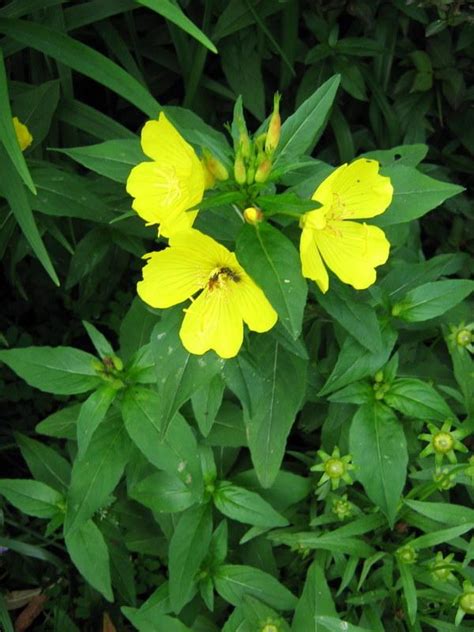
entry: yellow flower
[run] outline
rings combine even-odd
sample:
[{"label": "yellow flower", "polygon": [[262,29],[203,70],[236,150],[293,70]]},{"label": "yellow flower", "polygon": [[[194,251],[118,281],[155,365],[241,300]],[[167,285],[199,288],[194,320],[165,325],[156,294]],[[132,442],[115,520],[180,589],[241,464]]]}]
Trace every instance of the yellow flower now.
[{"label": "yellow flower", "polygon": [[24,151],[32,144],[33,138],[27,126],[20,122],[17,117],[13,117],[13,124],[16,134],[18,142],[22,151]]},{"label": "yellow flower", "polygon": [[132,169],[127,181],[127,192],[135,198],[132,207],[138,214],[150,224],[160,224],[160,234],[169,237],[179,230],[191,228],[198,211],[185,212],[196,205],[203,199],[205,176],[202,164],[193,149],[168,120],[164,113],[160,113],[158,120],[147,121],[141,133],[141,144],[143,151],[153,161],[141,163]]},{"label": "yellow flower", "polygon": [[272,328],[277,321],[277,314],[262,291],[241,267],[235,255],[210,237],[194,229],[172,234],[168,248],[144,256],[149,260],[143,270],[143,280],[138,283],[137,290],[143,301],[155,308],[166,308],[179,304],[201,291],[186,310],[180,332],[181,341],[189,352],[200,355],[212,349],[224,359],[236,356],[243,342],[243,321],[252,331],[265,332]]},{"label": "yellow flower", "polygon": [[324,262],[341,280],[357,289],[365,289],[374,283],[376,278],[375,267],[385,263],[388,257],[390,245],[383,232],[379,227],[351,221],[353,219],[362,219],[374,217],[384,212],[391,203],[393,190],[390,179],[378,174],[379,163],[373,160],[359,159],[349,165],[345,164],[336,169],[316,190],[311,199],[319,202],[322,206],[316,210],[306,213],[301,220],[302,232],[300,242],[300,252],[303,276],[314,280],[324,294],[328,290],[329,278]]}]

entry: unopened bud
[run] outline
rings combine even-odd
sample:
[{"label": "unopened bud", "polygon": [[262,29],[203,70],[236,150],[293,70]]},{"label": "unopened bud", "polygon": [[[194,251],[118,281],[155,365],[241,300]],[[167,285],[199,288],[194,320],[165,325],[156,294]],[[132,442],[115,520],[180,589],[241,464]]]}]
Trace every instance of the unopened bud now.
[{"label": "unopened bud", "polygon": [[255,182],[260,183],[264,183],[268,178],[270,174],[272,167],[272,163],[269,158],[265,158],[259,165],[256,171],[255,176]]},{"label": "unopened bud", "polygon": [[235,160],[234,165],[234,177],[236,182],[241,185],[246,183],[247,179],[247,174],[245,164],[242,155],[238,153]]},{"label": "unopened bud", "polygon": [[281,127],[281,119],[279,111],[279,104],[281,97],[277,92],[274,97],[274,101],[273,112],[269,124],[265,145],[265,151],[268,155],[272,155],[276,149],[278,145],[280,139]]},{"label": "unopened bud", "polygon": [[120,358],[116,356],[112,356],[111,359],[115,369],[120,372],[121,371],[123,370],[123,362]]},{"label": "unopened bud", "polygon": [[210,189],[214,186],[216,178],[215,177],[211,172],[208,167],[205,160],[201,158],[201,164],[203,169],[204,179],[204,186],[205,190]]},{"label": "unopened bud", "polygon": [[253,207],[249,207],[244,210],[243,215],[246,222],[250,224],[255,225],[263,221],[264,217],[262,212],[260,209]]},{"label": "unopened bud", "polygon": [[17,117],[13,117],[13,124],[18,142],[22,152],[24,151],[32,144],[33,138],[27,126],[20,122]]},{"label": "unopened bud", "polygon": [[203,159],[206,166],[209,171],[214,177],[216,179],[220,181],[224,181],[228,179],[229,175],[228,171],[225,166],[206,149],[203,149]]}]

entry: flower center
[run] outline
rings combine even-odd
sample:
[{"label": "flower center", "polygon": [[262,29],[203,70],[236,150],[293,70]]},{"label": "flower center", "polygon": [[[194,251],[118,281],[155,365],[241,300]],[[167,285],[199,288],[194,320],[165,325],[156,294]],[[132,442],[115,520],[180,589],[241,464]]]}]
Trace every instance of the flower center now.
[{"label": "flower center", "polygon": [[174,168],[161,168],[157,167],[155,172],[157,177],[154,183],[154,187],[163,195],[162,201],[164,205],[170,206],[176,203],[182,197],[182,191],[180,181]]},{"label": "flower center", "polygon": [[331,220],[340,220],[344,214],[347,214],[346,207],[338,193],[332,192],[332,203],[330,209],[328,213],[328,218]]},{"label": "flower center", "polygon": [[472,342],[473,337],[471,332],[466,329],[462,329],[464,330],[459,331],[456,337],[456,341],[458,345],[464,347],[468,345]]},{"label": "flower center", "polygon": [[453,448],[454,442],[453,438],[450,433],[444,432],[437,432],[433,437],[433,446],[435,451],[439,453],[444,454],[448,453]]},{"label": "flower center", "polygon": [[216,289],[221,289],[226,286],[229,281],[237,283],[241,281],[241,277],[239,273],[232,269],[228,267],[224,266],[218,268],[213,271],[207,283],[207,288],[210,292]]},{"label": "flower center", "polygon": [[344,462],[340,459],[335,458],[331,458],[326,461],[324,466],[325,472],[329,477],[335,479],[340,478],[344,475],[345,471],[345,466]]}]

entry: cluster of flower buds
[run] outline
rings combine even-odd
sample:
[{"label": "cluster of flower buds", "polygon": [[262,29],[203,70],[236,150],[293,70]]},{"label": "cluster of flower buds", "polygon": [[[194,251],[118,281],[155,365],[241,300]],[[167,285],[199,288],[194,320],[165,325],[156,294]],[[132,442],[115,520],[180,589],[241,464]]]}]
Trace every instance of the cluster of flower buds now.
[{"label": "cluster of flower buds", "polygon": [[126,386],[121,378],[121,376],[124,367],[123,362],[119,357],[114,355],[112,356],[106,356],[99,360],[98,359],[93,361],[93,367],[97,374],[106,382],[110,382],[113,387],[118,390]]},{"label": "cluster of flower buds", "polygon": [[273,111],[269,123],[267,132],[260,134],[251,141],[243,121],[239,121],[239,135],[234,164],[234,177],[236,182],[241,185],[250,185],[254,183],[263,183],[267,181],[272,169],[272,158],[280,140],[281,120],[279,109],[280,96],[277,92],[274,97]]}]

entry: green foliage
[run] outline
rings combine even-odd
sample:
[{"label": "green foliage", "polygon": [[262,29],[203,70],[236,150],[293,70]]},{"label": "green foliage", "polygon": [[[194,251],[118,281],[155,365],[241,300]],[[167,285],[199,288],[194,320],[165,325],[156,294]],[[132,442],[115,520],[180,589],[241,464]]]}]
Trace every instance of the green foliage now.
[{"label": "green foliage", "polygon": [[[472,197],[474,131],[472,76],[474,45],[468,2],[451,1],[391,2],[225,1],[111,0],[78,2],[10,0],[0,8],[0,254],[2,258],[2,314],[0,318],[0,380],[3,417],[0,432],[0,628],[10,631],[35,588],[47,598],[31,630],[108,630],[105,612],[117,630],[184,632],[368,632],[469,631],[472,627],[471,595],[474,464],[472,450],[474,399],[472,297]],[[238,356],[224,360],[211,351],[199,357],[184,349],[179,333],[186,302],[169,309],[151,309],[135,295],[144,253],[164,250],[167,241],[137,217],[125,188],[130,169],[146,159],[138,138],[145,121],[162,111],[201,157],[210,152],[231,175],[206,191],[195,226],[235,252],[240,264],[260,287],[278,314],[278,324],[265,334],[247,331]],[[304,214],[322,206],[310,196],[334,168],[359,156],[378,161],[395,190],[387,211],[366,221],[383,229],[391,246],[388,261],[377,268],[377,281],[366,290],[355,290],[331,274],[328,293],[302,276],[299,243]],[[244,164],[246,181],[239,185],[234,172],[234,152],[242,152],[246,133],[261,144]],[[272,123],[272,95],[283,121],[277,148],[264,152]],[[28,126],[34,140],[24,152],[18,146],[12,116]],[[243,222],[245,208],[254,206],[263,214],[253,223]],[[269,173],[256,179],[262,155],[270,160]]]}]

